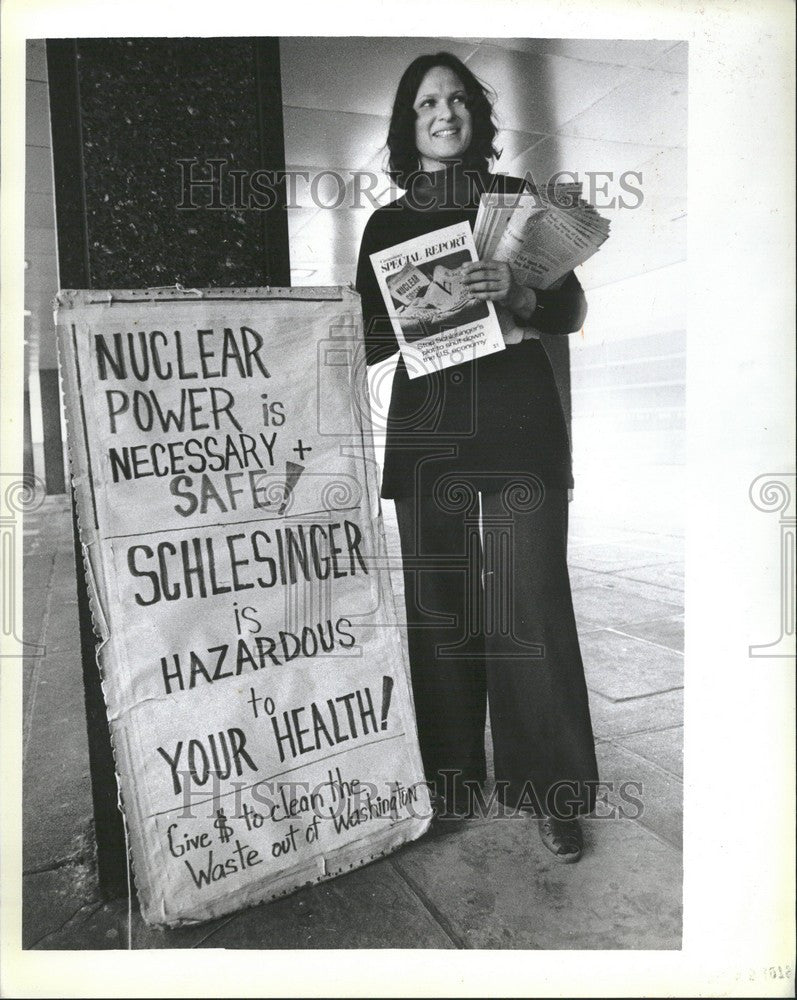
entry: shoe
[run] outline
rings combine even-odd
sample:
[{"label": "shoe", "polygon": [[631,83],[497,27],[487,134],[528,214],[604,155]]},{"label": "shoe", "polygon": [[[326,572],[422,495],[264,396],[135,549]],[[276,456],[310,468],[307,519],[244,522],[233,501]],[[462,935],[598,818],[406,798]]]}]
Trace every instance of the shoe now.
[{"label": "shoe", "polygon": [[541,841],[559,863],[574,863],[580,860],[583,852],[583,836],[578,820],[560,820],[552,817],[544,816],[537,822]]},{"label": "shoe", "polygon": [[436,836],[455,832],[461,828],[464,820],[470,816],[465,809],[457,811],[456,807],[449,804],[443,796],[431,795],[430,799],[432,810],[431,822],[428,831],[429,835]]}]

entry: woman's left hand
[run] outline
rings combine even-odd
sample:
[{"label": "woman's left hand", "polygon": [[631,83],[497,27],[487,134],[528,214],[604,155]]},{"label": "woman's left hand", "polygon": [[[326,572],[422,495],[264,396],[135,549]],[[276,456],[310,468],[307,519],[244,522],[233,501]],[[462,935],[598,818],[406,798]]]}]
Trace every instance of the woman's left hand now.
[{"label": "woman's left hand", "polygon": [[471,297],[478,300],[490,300],[506,308],[520,320],[528,321],[536,307],[536,295],[533,289],[519,285],[514,278],[510,267],[506,262],[493,260],[484,260],[462,264],[462,276],[463,284]]}]

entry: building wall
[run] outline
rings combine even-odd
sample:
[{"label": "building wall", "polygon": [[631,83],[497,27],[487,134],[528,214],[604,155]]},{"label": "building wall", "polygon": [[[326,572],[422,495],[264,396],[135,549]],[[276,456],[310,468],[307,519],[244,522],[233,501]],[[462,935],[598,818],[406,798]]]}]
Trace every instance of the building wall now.
[{"label": "building wall", "polygon": [[52,301],[59,288],[56,255],[54,196],[45,46],[44,40],[32,40],[27,43],[26,62],[26,116],[25,275],[26,397],[31,437],[33,471],[46,482],[48,493],[61,493],[65,489],[63,444]]},{"label": "building wall", "polygon": [[[348,177],[353,170],[381,171],[385,155],[383,147],[395,88],[402,71],[417,54],[448,49],[496,91],[502,155],[494,169],[543,181],[559,170],[577,172],[594,204],[613,222],[611,240],[577,272],[588,294],[589,314],[583,331],[571,337],[572,431],[577,484],[645,477],[658,482],[666,469],[679,470],[685,460],[686,127],[687,45],[677,41],[393,38],[282,38],[281,49],[287,165],[315,175],[326,168]],[[288,215],[294,284],[346,283],[353,280],[360,236],[372,207],[318,208],[307,195]],[[378,408],[387,406],[392,369],[389,361],[372,374],[372,387]],[[642,191],[642,199],[619,188],[618,177],[628,171],[641,171],[641,180],[628,177],[626,182]],[[377,188],[382,203],[397,194],[382,173]],[[329,177],[317,186],[333,202],[338,192]],[[614,181],[596,175],[591,191],[588,172],[611,172]]]}]

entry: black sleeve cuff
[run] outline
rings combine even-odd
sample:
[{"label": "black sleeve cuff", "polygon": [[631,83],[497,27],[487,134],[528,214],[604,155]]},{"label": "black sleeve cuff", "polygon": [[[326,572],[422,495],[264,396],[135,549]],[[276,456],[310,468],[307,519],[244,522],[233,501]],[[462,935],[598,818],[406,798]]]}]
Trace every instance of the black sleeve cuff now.
[{"label": "black sleeve cuff", "polygon": [[583,325],[587,310],[586,297],[574,272],[570,272],[560,287],[556,289],[536,291],[537,305],[528,325],[544,333],[555,334],[567,334],[579,330]]}]

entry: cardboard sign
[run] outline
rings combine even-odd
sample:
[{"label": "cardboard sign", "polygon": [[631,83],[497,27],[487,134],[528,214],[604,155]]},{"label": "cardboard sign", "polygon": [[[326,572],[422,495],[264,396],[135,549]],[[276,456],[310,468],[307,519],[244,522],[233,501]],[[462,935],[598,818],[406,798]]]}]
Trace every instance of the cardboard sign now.
[{"label": "cardboard sign", "polygon": [[430,815],[396,610],[388,574],[369,428],[359,297],[345,287],[200,291],[60,292],[57,302],[58,340],[84,560],[96,630],[102,639],[98,654],[142,914],[150,923],[173,924],[207,919],[358,867],[425,832]]}]

